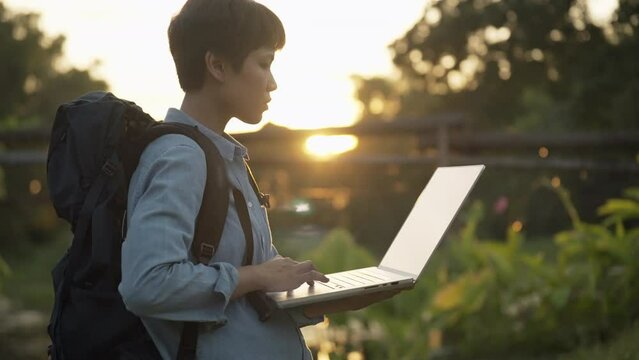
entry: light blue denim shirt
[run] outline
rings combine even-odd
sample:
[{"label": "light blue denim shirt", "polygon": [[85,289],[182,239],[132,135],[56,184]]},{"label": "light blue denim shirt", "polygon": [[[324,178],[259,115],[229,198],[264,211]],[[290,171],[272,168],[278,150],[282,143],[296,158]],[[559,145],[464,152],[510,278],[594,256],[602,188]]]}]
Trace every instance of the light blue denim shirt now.
[{"label": "light blue denim shirt", "polygon": [[[193,264],[190,248],[207,176],[204,152],[196,143],[186,136],[170,134],[155,140],[144,151],[130,182],[127,213],[128,230],[122,249],[122,279],[119,289],[127,309],[140,317],[164,359],[175,359],[184,321],[201,322],[197,352],[197,359],[312,359],[298,327],[318,323],[322,318],[309,319],[296,311],[276,311],[268,321],[261,323],[255,311],[243,297],[235,300],[230,299],[238,281],[237,268],[241,266],[245,249],[245,240],[232,195],[220,244],[209,264]],[[254,241],[254,264],[262,263],[278,255],[273,245],[265,207],[261,206],[249,182],[243,160],[249,158],[246,148],[234,139],[220,136],[179,110],[170,108],[165,121],[194,125],[216,145],[225,161],[230,183],[244,193],[250,215]]]}]

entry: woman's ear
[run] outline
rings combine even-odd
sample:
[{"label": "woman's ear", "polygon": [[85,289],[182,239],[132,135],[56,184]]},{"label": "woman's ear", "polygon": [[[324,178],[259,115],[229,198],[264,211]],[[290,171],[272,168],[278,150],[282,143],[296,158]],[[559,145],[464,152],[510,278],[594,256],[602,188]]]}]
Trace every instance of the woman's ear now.
[{"label": "woman's ear", "polygon": [[224,61],[219,57],[214,54],[210,51],[205,52],[205,61],[208,73],[215,79],[220,82],[224,82],[227,68]]}]

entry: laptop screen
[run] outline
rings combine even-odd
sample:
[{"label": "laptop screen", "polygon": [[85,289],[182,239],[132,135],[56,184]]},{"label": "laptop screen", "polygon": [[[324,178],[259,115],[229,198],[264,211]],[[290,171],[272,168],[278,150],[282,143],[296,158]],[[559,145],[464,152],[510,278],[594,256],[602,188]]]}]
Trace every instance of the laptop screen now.
[{"label": "laptop screen", "polygon": [[470,166],[441,167],[437,169],[418,198],[414,206],[381,262],[380,267],[395,269],[415,276],[415,278],[420,274],[432,253],[443,236],[484,168],[484,164]]}]

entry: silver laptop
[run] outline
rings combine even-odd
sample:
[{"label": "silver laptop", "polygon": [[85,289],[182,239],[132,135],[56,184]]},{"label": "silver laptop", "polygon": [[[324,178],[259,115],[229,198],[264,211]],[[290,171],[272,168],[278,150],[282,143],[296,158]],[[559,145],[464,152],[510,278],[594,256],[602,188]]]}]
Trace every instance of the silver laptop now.
[{"label": "silver laptop", "polygon": [[317,282],[312,286],[305,284],[292,291],[284,292],[272,292],[267,294],[279,308],[288,308],[385,290],[409,287],[414,284],[466,198],[484,169],[484,165],[441,167],[437,169],[420,195],[407,218],[378,266],[346,271],[325,275],[331,280],[327,283]]}]

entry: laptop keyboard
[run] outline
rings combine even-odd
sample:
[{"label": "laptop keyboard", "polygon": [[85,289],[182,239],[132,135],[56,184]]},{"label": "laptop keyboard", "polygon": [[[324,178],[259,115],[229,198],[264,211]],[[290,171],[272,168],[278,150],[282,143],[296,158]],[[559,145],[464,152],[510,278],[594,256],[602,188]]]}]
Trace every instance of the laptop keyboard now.
[{"label": "laptop keyboard", "polygon": [[362,269],[340,273],[326,275],[331,280],[327,283],[319,282],[318,283],[331,289],[345,289],[362,286],[371,285],[388,281],[389,278],[377,272],[367,271]]}]

